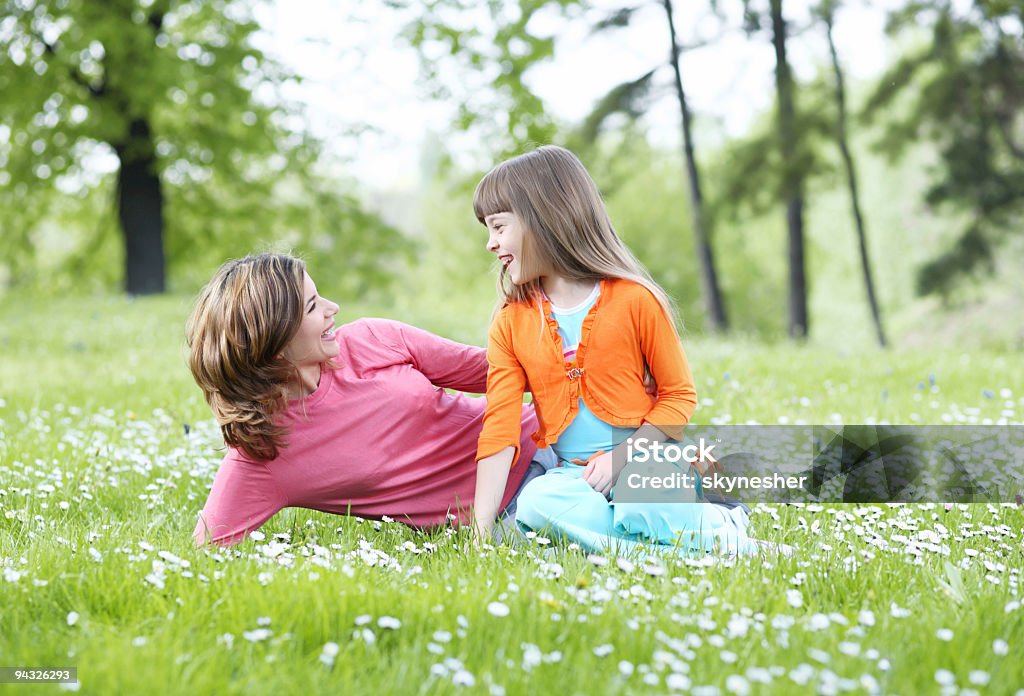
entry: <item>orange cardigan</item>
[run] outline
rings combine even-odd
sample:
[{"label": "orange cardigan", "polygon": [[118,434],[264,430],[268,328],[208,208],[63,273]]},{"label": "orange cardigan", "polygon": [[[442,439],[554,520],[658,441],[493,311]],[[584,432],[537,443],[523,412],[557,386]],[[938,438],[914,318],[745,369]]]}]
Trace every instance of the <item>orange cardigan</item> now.
[{"label": "orange cardigan", "polygon": [[[521,406],[526,385],[530,385],[540,428],[531,438],[542,448],[554,443],[577,414],[579,397],[598,418],[615,426],[638,427],[647,421],[677,439],[698,405],[693,380],[678,334],[652,292],[631,280],[602,280],[599,297],[584,319],[575,363],[565,362],[557,324],[546,298],[541,298],[543,319],[536,302],[507,304],[499,312],[489,330],[488,352],[487,405],[477,451],[477,461],[511,446],[515,448],[513,464],[518,460]],[[647,393],[644,384],[645,361],[659,388],[656,398]]]}]

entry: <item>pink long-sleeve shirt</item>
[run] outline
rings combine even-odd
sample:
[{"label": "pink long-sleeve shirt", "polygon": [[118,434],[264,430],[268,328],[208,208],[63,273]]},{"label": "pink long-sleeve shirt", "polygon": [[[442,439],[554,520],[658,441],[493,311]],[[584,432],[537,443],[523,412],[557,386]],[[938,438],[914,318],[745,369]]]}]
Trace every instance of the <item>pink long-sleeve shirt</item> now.
[{"label": "pink long-sleeve shirt", "polygon": [[[362,319],[340,327],[335,334],[340,350],[334,369],[324,368],[318,388],[302,401],[293,401],[278,418],[289,430],[286,445],[275,460],[256,460],[229,446],[193,534],[198,546],[210,540],[223,546],[239,542],[283,508],[292,506],[377,519],[385,515],[417,528],[446,523],[450,512],[462,523],[469,521],[476,483],[476,452],[486,401],[444,389],[481,393],[486,389],[487,360],[484,349],[457,343],[393,320]],[[538,426],[531,406],[522,407],[521,461],[530,461],[536,449],[529,436]],[[527,467],[518,465],[511,470],[501,506],[507,505],[518,488]]]}]

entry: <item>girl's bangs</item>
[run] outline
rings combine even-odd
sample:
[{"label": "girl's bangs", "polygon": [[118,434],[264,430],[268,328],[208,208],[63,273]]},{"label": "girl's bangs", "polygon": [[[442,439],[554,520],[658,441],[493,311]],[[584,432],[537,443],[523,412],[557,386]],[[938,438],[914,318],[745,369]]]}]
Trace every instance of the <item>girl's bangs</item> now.
[{"label": "girl's bangs", "polygon": [[473,206],[475,215],[480,222],[484,223],[485,218],[496,213],[513,212],[510,194],[510,188],[505,163],[503,163],[487,174],[479,183],[474,194]]}]

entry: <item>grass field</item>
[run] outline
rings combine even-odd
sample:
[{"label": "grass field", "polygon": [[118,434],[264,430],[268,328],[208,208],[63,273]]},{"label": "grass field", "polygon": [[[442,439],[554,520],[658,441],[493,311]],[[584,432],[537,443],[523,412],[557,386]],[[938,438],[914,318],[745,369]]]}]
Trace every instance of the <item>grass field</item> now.
[{"label": "grass field", "polygon": [[[218,432],[183,363],[183,327],[191,299],[45,298],[6,296],[0,314],[0,667],[78,667],[80,693],[478,693],[504,694],[700,693],[1017,693],[1024,688],[1024,613],[1021,608],[1024,509],[997,505],[756,506],[751,519],[754,537],[795,545],[795,555],[735,561],[709,557],[678,560],[597,558],[535,538],[519,546],[475,549],[465,532],[414,533],[397,523],[361,521],[300,510],[281,512],[255,538],[227,551],[194,549],[189,538],[220,458]],[[1022,423],[1024,411],[1024,363],[1018,354],[963,352],[948,348],[885,353],[692,339],[686,343],[702,400],[696,422]],[[54,692],[69,687],[0,685],[3,693]],[[404,317],[441,333],[451,330],[424,317]]]}]

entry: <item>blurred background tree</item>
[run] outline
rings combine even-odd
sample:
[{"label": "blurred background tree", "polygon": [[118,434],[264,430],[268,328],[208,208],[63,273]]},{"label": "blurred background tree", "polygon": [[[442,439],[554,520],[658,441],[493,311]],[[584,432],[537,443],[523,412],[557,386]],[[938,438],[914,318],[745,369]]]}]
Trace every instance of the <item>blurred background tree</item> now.
[{"label": "blurred background tree", "polygon": [[[113,264],[95,262],[118,253],[109,243],[115,229],[120,234],[124,289],[132,295],[164,292],[167,268],[185,275],[205,258],[222,259],[271,243],[326,251],[344,245],[348,290],[355,292],[386,282],[386,260],[402,252],[401,235],[349,195],[337,193],[337,182],[319,167],[320,144],[306,133],[302,110],[281,98],[282,87],[299,78],[255,48],[252,40],[259,27],[252,15],[252,3],[231,0],[195,1],[169,0],[2,0],[0,9],[0,204],[4,209],[1,257],[7,260],[11,284],[30,282],[35,275],[63,271],[74,276],[105,270],[109,283]],[[92,230],[76,238],[72,221]]]},{"label": "blurred background tree", "polygon": [[[815,79],[789,88],[791,105],[784,110],[778,102],[786,90],[780,90],[778,62],[776,66],[776,102],[769,121],[761,123],[745,137],[733,139],[726,147],[720,170],[716,173],[720,186],[715,208],[735,222],[748,217],[768,215],[782,202],[786,204],[787,241],[790,251],[787,262],[790,305],[788,316],[792,335],[793,317],[807,311],[806,261],[804,252],[806,195],[802,193],[794,199],[793,191],[804,191],[817,179],[827,186],[844,186],[849,197],[851,217],[857,240],[857,253],[869,311],[878,344],[885,348],[886,342],[867,244],[866,216],[861,200],[851,134],[855,130],[850,117],[846,80],[833,37],[837,6],[836,0],[825,0],[812,8],[811,25],[790,27],[789,31],[798,35],[809,33],[820,24],[828,45],[828,67],[821,67]],[[747,2],[747,30],[753,32],[769,27],[777,62],[780,50],[776,29],[778,19],[771,15],[782,7],[762,8],[766,15]],[[786,114],[792,122],[784,129],[780,121]],[[783,133],[792,140],[787,148],[782,147]],[[837,163],[832,155],[835,150],[841,157]]]},{"label": "blurred background tree", "polygon": [[433,98],[455,103],[458,113],[453,127],[459,131],[471,130],[479,134],[486,150],[476,162],[478,167],[487,169],[486,163],[508,158],[539,144],[552,142],[559,127],[542,100],[529,85],[527,74],[540,63],[553,58],[556,41],[555,32],[531,30],[531,22],[540,14],[568,17],[578,14],[581,8],[579,0],[523,0],[479,3],[472,0],[430,0],[423,2],[408,0],[389,0],[394,9],[415,11],[415,19],[406,26],[405,38],[418,52],[425,91]]},{"label": "blurred background tree", "polygon": [[804,230],[805,185],[809,164],[805,138],[801,137],[797,122],[796,87],[787,53],[787,42],[792,33],[784,13],[783,0],[768,0],[767,4],[753,0],[744,0],[744,26],[749,34],[760,33],[768,37],[773,47],[775,60],[776,121],[777,143],[781,156],[779,162],[783,200],[786,210],[788,287],[787,328],[790,338],[803,339],[809,330]]},{"label": "blurred background tree", "polygon": [[835,129],[835,139],[841,155],[847,188],[849,192],[852,216],[857,235],[859,255],[867,299],[879,346],[885,348],[887,344],[868,250],[865,214],[862,207],[855,159],[850,143],[849,113],[845,71],[839,58],[834,36],[835,17],[840,0],[824,0],[812,10],[820,23],[824,25],[834,79]]},{"label": "blurred background tree", "polygon": [[[554,122],[524,78],[531,69],[553,58],[558,31],[533,31],[529,22],[541,13],[562,18],[564,23],[589,23],[595,33],[627,28],[636,14],[646,9],[643,5],[618,7],[609,11],[590,12],[589,3],[572,0],[520,0],[514,3],[488,3],[487,22],[480,22],[481,6],[459,0],[435,0],[407,27],[407,36],[420,55],[422,71],[433,97],[454,100],[458,107],[457,129],[478,131],[495,163],[563,136],[568,145],[587,162],[597,158],[593,149],[604,123],[617,113],[635,121],[649,106],[655,68],[633,80],[611,87],[577,129]],[[670,1],[650,2],[647,7],[665,14],[665,60],[659,67],[671,68],[672,80],[666,82],[679,105],[684,175],[708,329],[723,331],[728,327],[727,313],[717,274],[711,240],[713,223],[704,206],[692,124],[693,116],[688,106],[679,66],[680,51],[684,50],[677,35]],[[610,191],[608,182],[601,182],[606,196]],[[471,86],[477,79],[490,87]]]},{"label": "blurred background tree", "polygon": [[[599,100],[577,131],[582,147],[588,147],[596,141],[602,125],[613,115],[619,114],[636,121],[649,107],[653,92],[658,93],[652,82],[659,67],[668,67],[672,74],[671,83],[680,114],[682,166],[688,198],[690,217],[698,263],[708,328],[720,332],[726,332],[729,325],[727,311],[721,289],[712,241],[714,222],[704,196],[694,130],[694,114],[689,105],[680,64],[681,54],[690,47],[683,44],[678,34],[671,0],[663,0],[640,5],[615,8],[593,25],[593,32],[607,32],[628,27],[639,12],[649,9],[656,9],[664,15],[668,48],[663,66],[656,66],[638,77],[615,86]],[[717,3],[712,1],[708,9],[713,12],[717,9]],[[710,39],[699,39],[697,45],[710,42]]]},{"label": "blurred background tree", "polygon": [[890,16],[889,32],[908,41],[907,52],[881,77],[864,110],[885,129],[876,146],[894,160],[904,155],[912,144],[925,140],[938,148],[938,166],[933,168],[925,199],[931,207],[959,212],[965,217],[960,233],[949,246],[917,271],[917,289],[920,294],[938,293],[947,298],[965,277],[982,272],[993,273],[996,249],[1013,234],[1021,232],[1024,215],[1024,4],[1010,0],[975,0],[969,3],[942,1],[910,2]]},{"label": "blurred background tree", "polygon": [[[318,53],[282,44],[272,17],[299,11],[280,0],[117,0],[104,4],[72,0],[0,0],[0,288],[110,289],[121,284],[135,295],[164,288],[193,292],[225,258],[271,246],[303,253],[322,287],[352,312],[392,315],[471,342],[482,342],[494,295],[492,260],[471,209],[471,193],[481,174],[502,159],[552,141],[577,151],[597,181],[621,236],[678,303],[690,334],[727,326],[738,339],[815,338],[851,351],[883,342],[1024,345],[1019,309],[1024,293],[1024,235],[1019,235],[1024,189],[1024,29],[1020,3],[995,0],[891,0],[875,17],[888,13],[891,37],[876,50],[884,67],[865,72],[854,37],[863,4],[833,0],[710,0],[697,4],[655,0],[388,1],[378,8],[331,9],[352,22],[314,27],[325,7],[303,6],[300,24],[321,37]],[[373,188],[338,153],[375,151],[391,115],[366,110],[382,70],[452,116],[443,126],[436,120],[408,163]],[[344,127],[321,127],[315,66],[333,65],[328,97]],[[406,133],[421,132],[426,117],[407,96],[400,97]],[[376,28],[386,17],[406,41],[379,54]],[[611,61],[631,64],[613,77],[600,69]],[[588,96],[566,114],[564,93]],[[757,72],[759,94],[745,92],[751,72]]]}]

